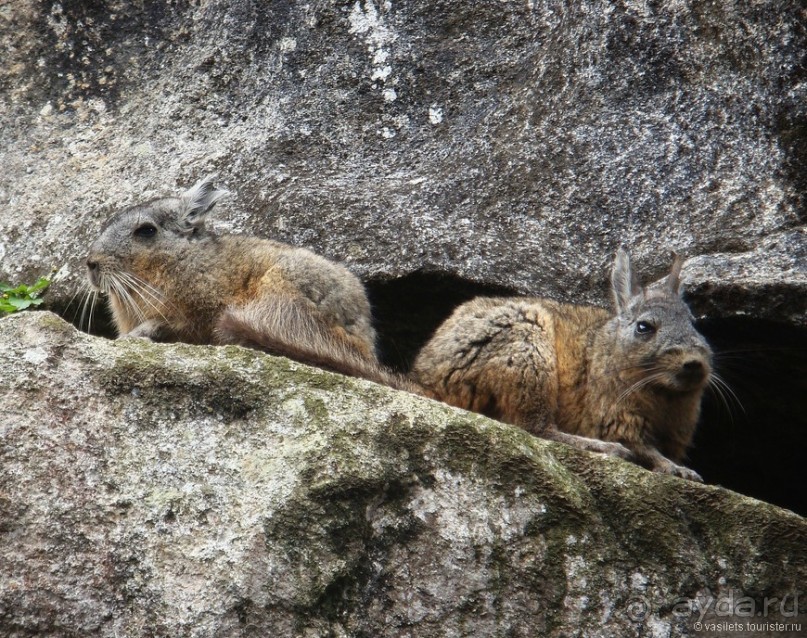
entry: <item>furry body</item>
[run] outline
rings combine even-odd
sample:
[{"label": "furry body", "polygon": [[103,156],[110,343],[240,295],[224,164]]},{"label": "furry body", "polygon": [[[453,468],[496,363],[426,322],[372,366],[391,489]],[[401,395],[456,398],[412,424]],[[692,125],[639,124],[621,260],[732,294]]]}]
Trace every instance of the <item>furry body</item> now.
[{"label": "furry body", "polygon": [[110,294],[110,301],[114,320],[120,334],[127,335],[146,322],[156,322],[152,336],[164,341],[179,341],[197,344],[215,344],[229,342],[231,337],[220,332],[218,326],[226,314],[234,313],[253,322],[273,323],[282,332],[283,325],[294,322],[294,316],[285,315],[278,300],[306,309],[319,320],[320,324],[367,359],[375,357],[375,333],[371,324],[369,304],[361,284],[351,273],[305,249],[295,248],[269,240],[233,235],[208,237],[175,245],[168,251],[149,251],[134,259],[128,269],[160,294],[143,293],[149,301],[133,306],[125,302],[120,295]]},{"label": "furry body", "polygon": [[[699,478],[695,472],[679,465],[692,438],[699,414],[702,393],[710,372],[710,349],[691,325],[691,316],[677,293],[677,274],[664,286],[642,290],[634,281],[626,254],[619,266],[628,272],[615,272],[616,315],[602,308],[565,304],[541,298],[477,298],[459,307],[420,352],[413,368],[413,378],[445,402],[518,425],[539,436],[561,440],[581,448],[599,451],[593,439],[621,444],[630,451],[630,458],[652,469],[692,479]],[[654,327],[652,333],[636,334],[639,323]]]},{"label": "furry body", "polygon": [[156,200],[121,211],[111,218],[91,247],[87,260],[88,278],[93,289],[106,293],[119,336],[203,344],[238,344],[286,356],[348,374],[410,389],[411,384],[383,368],[377,361],[370,306],[362,283],[344,267],[306,250],[270,240],[238,235],[215,235],[204,228],[204,216],[226,192],[215,189],[211,178],[204,179],[180,197]]}]

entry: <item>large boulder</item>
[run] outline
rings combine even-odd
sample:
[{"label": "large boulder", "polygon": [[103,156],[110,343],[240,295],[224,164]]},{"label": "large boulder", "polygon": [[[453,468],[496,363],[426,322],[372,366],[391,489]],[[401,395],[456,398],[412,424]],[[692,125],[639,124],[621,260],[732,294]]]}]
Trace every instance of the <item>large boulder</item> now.
[{"label": "large boulder", "polygon": [[722,636],[728,622],[754,636],[795,636],[806,619],[803,586],[807,579],[807,521],[789,512],[718,488],[647,472],[631,464],[544,442],[518,429],[407,394],[235,347],[159,345],[137,340],[113,342],[83,335],[54,315],[39,312],[0,319],[3,360],[0,377],[0,634],[10,638],[53,636],[223,636],[548,636]]},{"label": "large boulder", "polygon": [[0,278],[29,278],[57,267],[61,284],[51,292],[54,307],[62,307],[76,290],[83,254],[108,210],[187,185],[204,173],[216,170],[235,196],[225,214],[227,226],[301,244],[349,263],[362,276],[384,280],[421,271],[451,274],[463,280],[573,299],[601,300],[608,261],[619,243],[627,244],[652,273],[662,274],[673,248],[698,259],[684,274],[697,311],[710,317],[751,316],[804,326],[807,322],[807,244],[804,237],[807,93],[803,65],[807,43],[802,2],[706,3],[614,3],[544,0],[487,3],[362,1],[289,3],[242,0],[164,3],[115,0],[94,3],[19,0],[0,9],[0,163]]},{"label": "large boulder", "polygon": [[[0,8],[0,281],[19,283],[56,270],[45,304],[78,323],[83,256],[110,210],[185,187],[212,171],[234,195],[220,206],[220,229],[255,233],[295,243],[345,262],[368,281],[386,361],[404,371],[420,344],[456,304],[477,293],[526,293],[607,304],[607,265],[617,245],[626,244],[649,279],[665,273],[671,248],[689,256],[683,275],[688,298],[715,350],[718,373],[732,386],[707,397],[690,463],[707,479],[807,514],[807,495],[801,486],[807,440],[807,243],[805,239],[807,155],[804,6],[802,2],[664,3],[533,0],[489,3],[360,1],[288,3],[261,0],[139,1],[16,0]],[[777,526],[742,499],[731,523],[726,496],[714,497],[722,524],[763,540]],[[619,498],[632,503],[665,482],[628,467],[633,481],[605,489],[604,511],[618,511]],[[661,519],[650,518],[642,539],[678,527],[665,516],[689,516],[692,495],[725,493],[687,485]],[[339,379],[338,386],[354,388],[352,420],[373,422],[377,388]],[[662,635],[670,618],[667,596],[654,596],[645,634]],[[56,414],[59,403],[47,398],[42,404],[9,403],[3,422],[27,412]],[[136,593],[147,566],[126,571],[127,560],[115,555],[118,583]],[[701,585],[720,592],[718,569],[693,568],[696,583],[683,594],[691,600]],[[58,547],[59,520],[44,536],[38,560],[47,562]],[[19,598],[38,609],[59,603],[58,589]],[[90,556],[103,539],[76,523],[72,528]],[[384,582],[384,570],[368,559],[363,584]],[[32,591],[31,580],[4,585],[2,619],[10,591]],[[253,403],[218,396],[212,413]],[[142,595],[185,590],[151,580]],[[47,513],[43,506],[11,511],[10,520]],[[36,578],[70,584],[48,565]],[[88,403],[106,415],[107,388]],[[69,477],[76,469],[66,460],[53,475]],[[683,588],[659,575],[660,585],[677,594]],[[566,465],[579,457],[550,446]],[[300,525],[302,535],[337,528]],[[193,412],[189,396],[169,399]],[[356,489],[357,509],[366,503],[364,487]],[[306,615],[290,593],[285,606]],[[36,365],[38,345],[22,354]],[[617,608],[628,596],[614,584]],[[743,592],[755,577],[736,577]],[[456,599],[471,608],[477,600],[461,594]],[[92,448],[65,441],[66,451]],[[126,353],[132,344],[104,345]],[[329,618],[340,618],[342,607],[332,606]],[[44,417],[36,427],[57,428]],[[175,461],[168,445],[158,453]],[[157,430],[140,435],[147,445]],[[120,546],[137,546],[122,534]],[[305,369],[274,362],[287,371]]]}]

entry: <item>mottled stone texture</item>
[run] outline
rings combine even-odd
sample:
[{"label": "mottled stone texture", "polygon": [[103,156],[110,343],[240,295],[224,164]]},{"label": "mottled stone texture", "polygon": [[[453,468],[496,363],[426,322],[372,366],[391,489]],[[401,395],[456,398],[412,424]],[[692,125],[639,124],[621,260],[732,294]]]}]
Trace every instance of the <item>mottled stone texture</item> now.
[{"label": "mottled stone texture", "polygon": [[[0,280],[28,281],[57,268],[47,304],[64,311],[82,276],[82,258],[110,209],[184,187],[215,170],[234,196],[220,207],[221,226],[303,245],[346,263],[372,284],[387,331],[387,357],[405,360],[445,311],[470,291],[503,290],[603,302],[612,251],[624,242],[650,276],[666,272],[672,247],[689,255],[683,279],[694,308],[740,367],[735,384],[747,415],[720,427],[707,417],[695,455],[722,460],[734,479],[695,463],[704,476],[796,507],[803,478],[804,328],[807,324],[807,70],[807,12],[802,1],[618,2],[520,0],[516,2],[282,2],[271,0],[14,0],[0,5]],[[45,315],[0,320],[0,432],[0,636],[456,636],[672,636],[689,633],[695,618],[674,603],[747,593],[758,607],[806,582],[804,520],[716,488],[687,484],[536,441],[518,431],[399,394],[234,349],[175,348],[94,341]]]},{"label": "mottled stone texture", "polygon": [[425,268],[520,291],[574,299],[602,299],[608,259],[622,242],[656,273],[665,271],[672,247],[697,259],[684,273],[697,312],[710,317],[751,316],[804,326],[807,322],[807,245],[804,234],[807,150],[807,11],[799,0],[754,2],[521,0],[498,2],[286,2],[262,0],[15,1],[0,8],[0,277],[28,278],[54,267],[62,270],[50,301],[61,308],[75,291],[83,253],[108,209],[182,186],[215,169],[235,195],[223,214],[228,226],[302,244],[348,263],[367,278],[399,277]]},{"label": "mottled stone texture", "polygon": [[[744,621],[738,614],[768,600],[767,621],[798,622],[798,590],[807,582],[807,522],[796,515],[724,490],[647,472],[633,465],[543,442],[519,430],[427,400],[234,347],[165,346],[138,341],[113,342],[83,335],[51,313],[25,313],[0,320],[4,359],[0,375],[0,635],[7,637],[411,636],[420,638],[459,636],[692,636],[699,619]],[[732,614],[718,617],[720,600]]]}]

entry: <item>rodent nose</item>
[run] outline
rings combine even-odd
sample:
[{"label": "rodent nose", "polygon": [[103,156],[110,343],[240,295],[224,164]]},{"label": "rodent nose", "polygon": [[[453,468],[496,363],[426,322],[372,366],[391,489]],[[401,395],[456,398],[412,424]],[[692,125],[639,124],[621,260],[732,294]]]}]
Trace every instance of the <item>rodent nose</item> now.
[{"label": "rodent nose", "polygon": [[680,371],[678,374],[679,378],[688,382],[699,383],[706,379],[709,374],[709,371],[707,365],[703,360],[697,359],[688,359],[682,363]]},{"label": "rodent nose", "polygon": [[684,362],[682,366],[683,370],[688,373],[693,373],[700,372],[704,369],[704,365],[702,361],[697,359],[693,359]]}]

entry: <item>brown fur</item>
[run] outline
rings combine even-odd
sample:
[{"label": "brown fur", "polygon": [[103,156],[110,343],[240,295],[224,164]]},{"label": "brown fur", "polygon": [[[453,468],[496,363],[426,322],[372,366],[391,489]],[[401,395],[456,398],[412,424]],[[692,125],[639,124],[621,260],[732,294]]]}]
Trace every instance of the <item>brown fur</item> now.
[{"label": "brown fur", "polygon": [[[641,290],[632,274],[626,253],[618,256],[613,276],[617,315],[601,308],[571,305],[538,298],[477,298],[459,307],[420,352],[413,367],[413,378],[445,402],[518,425],[539,436],[563,441],[581,448],[626,456],[654,470],[698,480],[696,473],[678,464],[690,444],[699,413],[701,396],[711,370],[709,348],[690,324],[691,317],[678,295],[677,264],[664,286]],[[653,323],[656,329],[652,336],[637,334],[637,323]]]},{"label": "brown fur", "polygon": [[415,393],[421,389],[406,377],[393,373],[382,366],[366,350],[366,346],[339,327],[329,330],[323,329],[323,323],[315,319],[315,314],[305,308],[305,303],[294,297],[263,297],[259,307],[248,310],[235,308],[226,310],[219,318],[216,329],[218,343],[240,345],[256,348],[275,355],[283,356],[353,377],[365,378],[399,389]]}]

